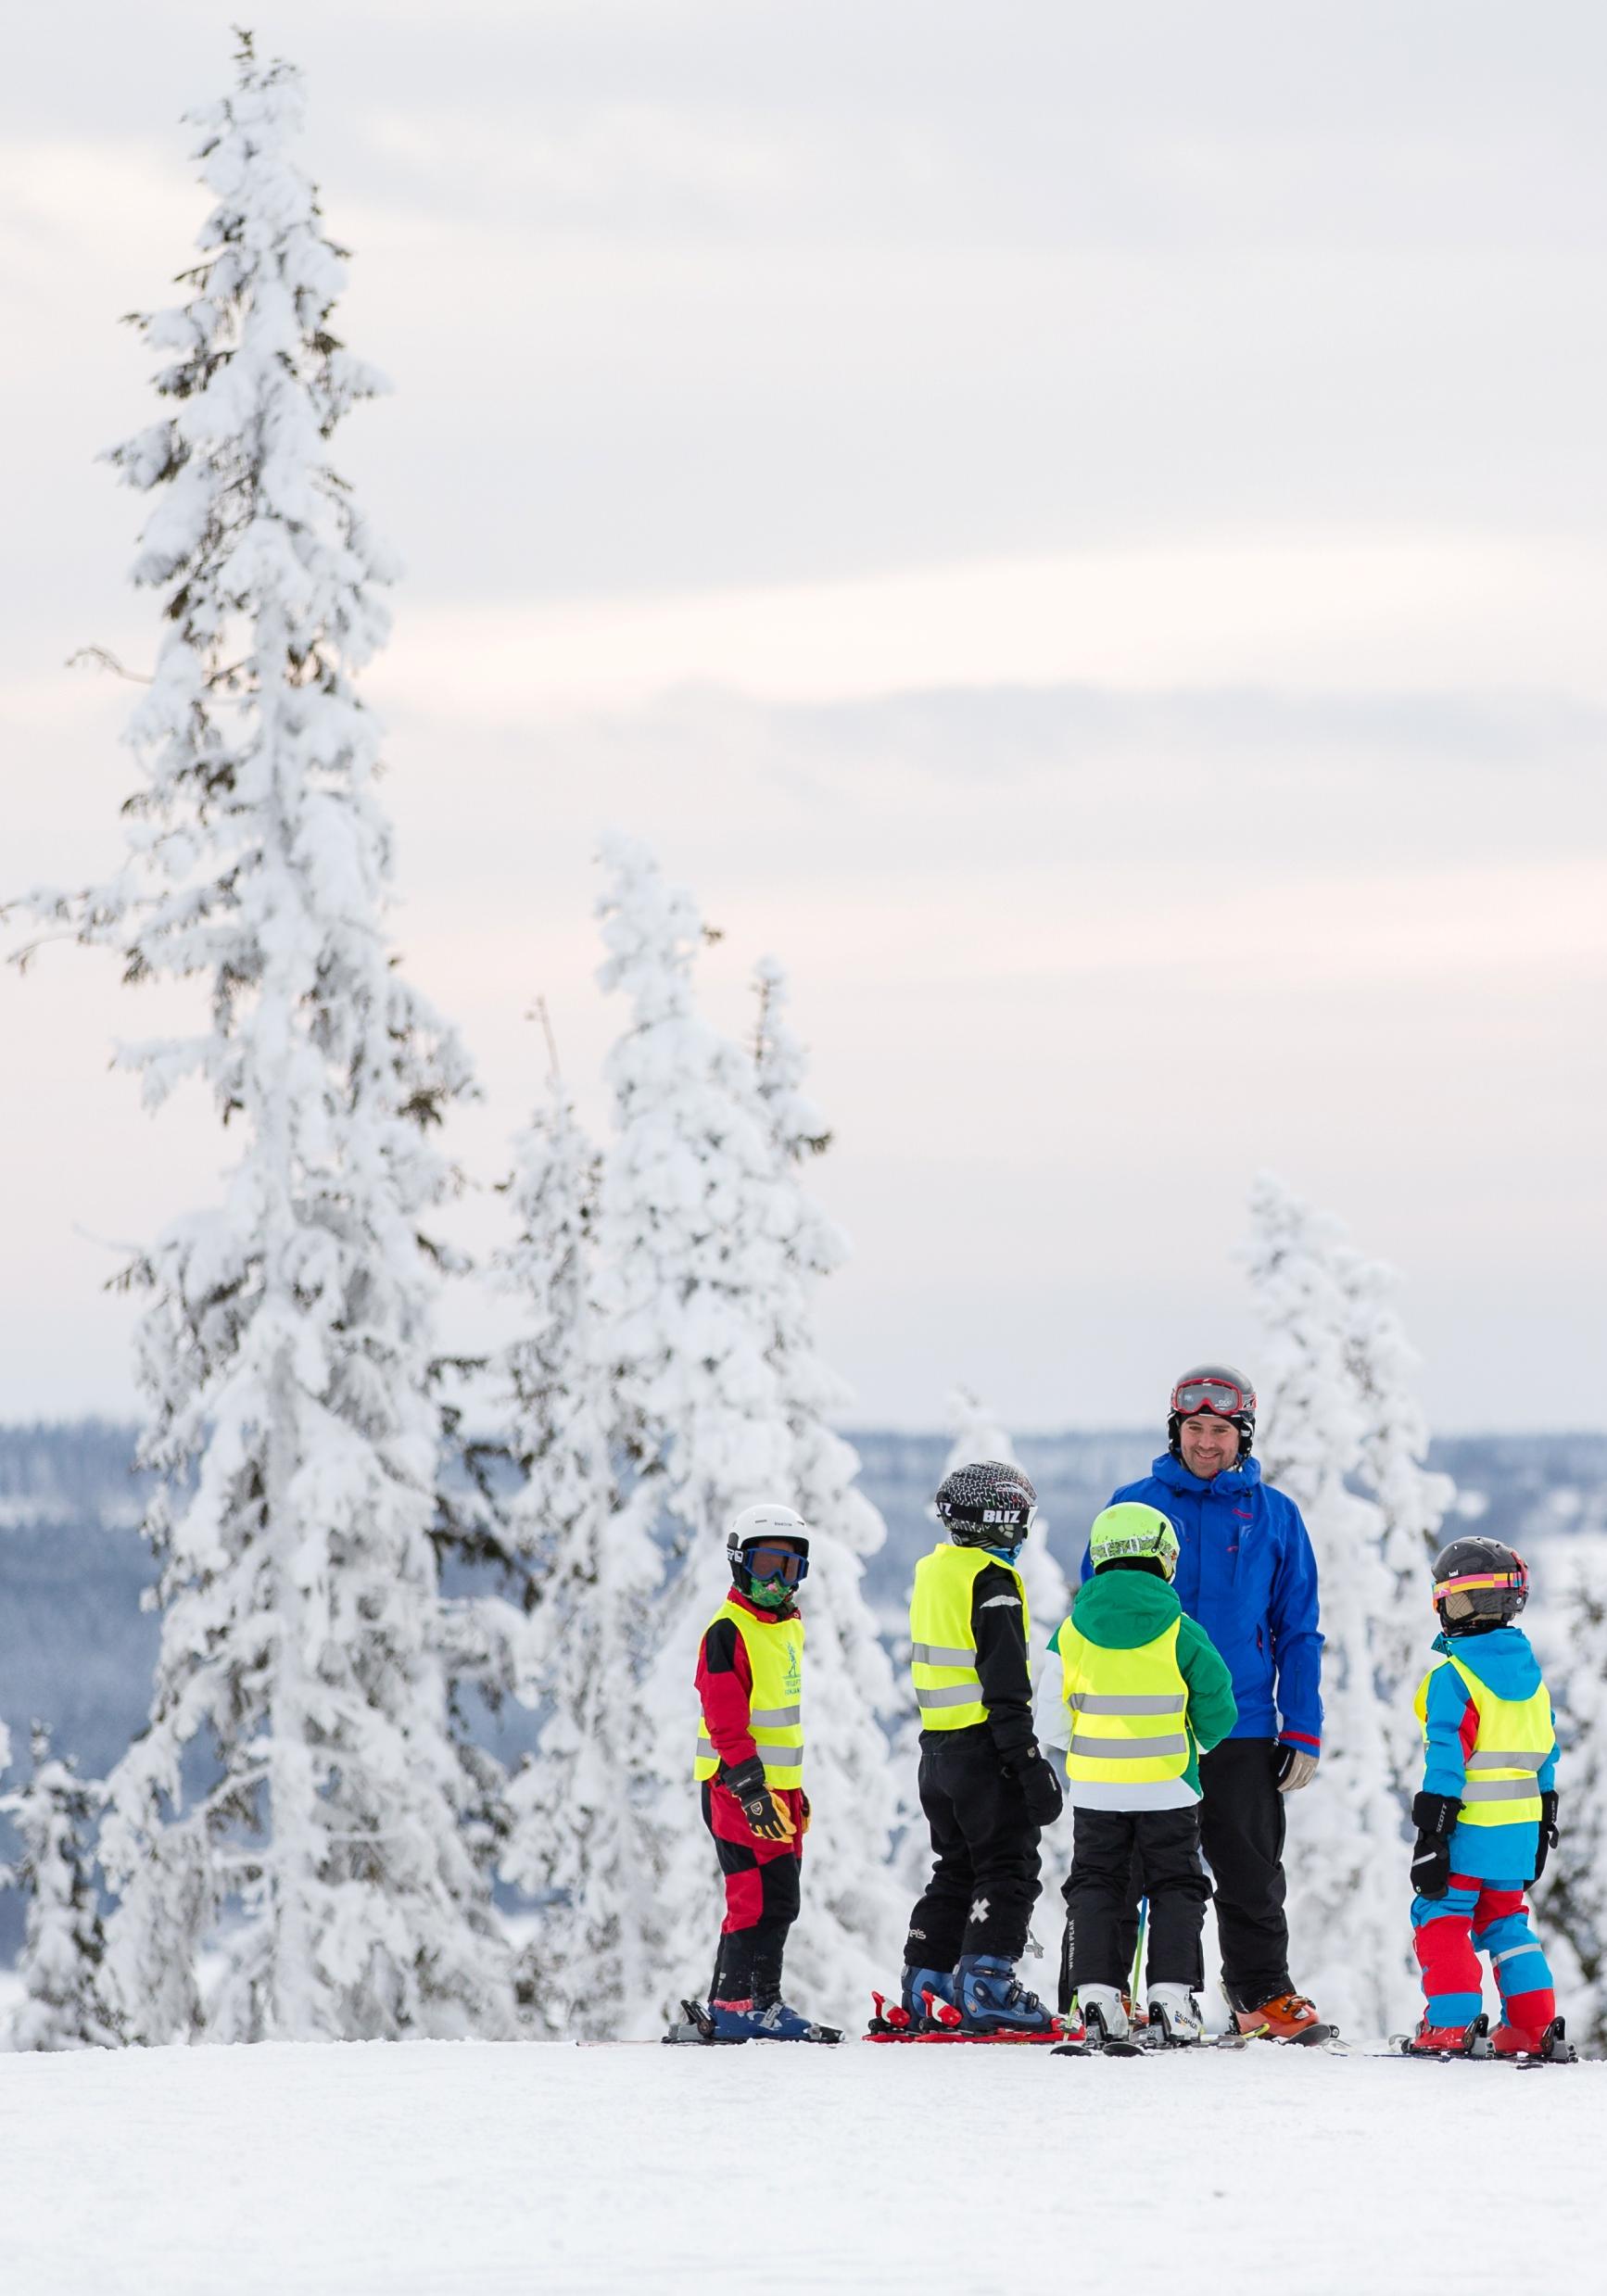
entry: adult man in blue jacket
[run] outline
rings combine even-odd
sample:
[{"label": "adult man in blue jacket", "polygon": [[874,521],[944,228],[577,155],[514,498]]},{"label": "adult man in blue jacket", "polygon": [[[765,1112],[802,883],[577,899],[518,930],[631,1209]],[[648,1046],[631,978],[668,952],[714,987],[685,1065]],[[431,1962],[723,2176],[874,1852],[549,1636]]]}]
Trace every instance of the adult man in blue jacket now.
[{"label": "adult man in blue jacket", "polygon": [[1240,2028],[1294,2040],[1324,2037],[1313,2003],[1296,1991],[1289,1971],[1284,1865],[1285,1795],[1306,1785],[1315,1773],[1321,1750],[1321,1635],[1315,1559],[1298,1508],[1262,1479],[1259,1463],[1251,1457],[1257,1397],[1247,1380],[1230,1367],[1207,1364],[1183,1374],[1171,1393],[1167,1453],[1155,1460],[1151,1475],[1117,1490],[1110,1504],[1140,1500],[1170,1517],[1181,1545],[1174,1587],[1184,1611],[1203,1627],[1229,1667],[1239,1715],[1232,1735],[1200,1761],[1202,1848],[1213,1873],[1224,1987]]}]

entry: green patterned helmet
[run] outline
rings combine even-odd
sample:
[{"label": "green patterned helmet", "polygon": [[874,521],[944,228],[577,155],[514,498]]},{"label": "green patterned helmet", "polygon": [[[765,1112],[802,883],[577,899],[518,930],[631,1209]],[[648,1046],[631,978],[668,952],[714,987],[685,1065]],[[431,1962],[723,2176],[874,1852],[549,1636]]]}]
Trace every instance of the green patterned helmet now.
[{"label": "green patterned helmet", "polygon": [[1108,1507],[1095,1519],[1090,1536],[1090,1559],[1095,1572],[1107,1564],[1121,1561],[1157,1563],[1169,1582],[1175,1572],[1180,1548],[1175,1526],[1163,1512],[1143,1502],[1128,1501]]}]

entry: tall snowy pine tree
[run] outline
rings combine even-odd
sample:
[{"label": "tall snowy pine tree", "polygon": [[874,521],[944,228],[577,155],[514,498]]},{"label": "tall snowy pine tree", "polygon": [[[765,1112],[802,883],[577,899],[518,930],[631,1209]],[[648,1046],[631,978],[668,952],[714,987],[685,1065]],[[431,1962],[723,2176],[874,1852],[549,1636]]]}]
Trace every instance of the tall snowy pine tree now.
[{"label": "tall snowy pine tree", "polygon": [[605,850],[603,986],[628,998],[631,1020],[607,1064],[616,1120],[601,1191],[602,1345],[629,1482],[626,1501],[666,1545],[663,1587],[639,1589],[651,1654],[640,1680],[643,1802],[637,1841],[653,1891],[642,1931],[643,2025],[706,1977],[721,1908],[715,1859],[699,1818],[691,1775],[697,1638],[730,1586],[723,1533],[739,1509],[759,1497],[789,1498],[818,1530],[804,1606],[808,1623],[806,1784],[819,1812],[821,1892],[806,1912],[796,1967],[802,1983],[833,1987],[820,2013],[849,2008],[891,1946],[898,1915],[882,1868],[892,1811],[879,1717],[892,1685],[861,1592],[862,1558],[882,1534],[879,1519],[852,1485],[856,1462],[823,1421],[839,1391],[815,1352],[811,1292],[842,1247],[800,1188],[796,1166],[823,1130],[802,1103],[800,1053],[782,1024],[778,977],[772,971],[756,1059],[715,1029],[696,1008],[690,971],[705,932],[689,897],[666,886],[645,848],[616,839]]},{"label": "tall snowy pine tree", "polygon": [[1287,1852],[1290,1923],[1298,1978],[1329,2014],[1353,2029],[1377,2033],[1413,2022],[1420,2005],[1407,1916],[1410,1888],[1401,1746],[1412,1729],[1409,1702],[1413,1684],[1390,1676],[1405,1649],[1404,1593],[1385,1545],[1390,1527],[1380,1505],[1350,1486],[1362,1470],[1382,1398],[1366,1392],[1357,1369],[1356,1261],[1335,1219],[1317,1214],[1275,1180],[1263,1175],[1252,1189],[1249,1272],[1265,1336],[1259,1369],[1262,1403],[1256,1446],[1265,1475],[1299,1505],[1316,1551],[1325,1645],[1323,1664],[1324,1744],[1318,1779],[1291,1804]]},{"label": "tall snowy pine tree", "polygon": [[641,1938],[651,1916],[652,1878],[639,1850],[637,1801],[644,1736],[637,1682],[662,1560],[643,1517],[647,1495],[624,1501],[614,1474],[611,1393],[601,1355],[597,1302],[596,1223],[601,1159],[579,1125],[554,1060],[545,1102],[517,1142],[510,1196],[520,1231],[499,1263],[502,1282],[522,1306],[525,1329],[504,1356],[510,1443],[524,1479],[507,1511],[508,1532],[529,1565],[538,1595],[508,1686],[544,1715],[539,1742],[508,1788],[512,1833],[500,1867],[506,1879],[546,1903],[521,1967],[521,1993],[538,2034],[563,2032],[597,2039],[620,2031],[642,2000]]},{"label": "tall snowy pine tree", "polygon": [[666,1544],[664,1578],[638,1588],[652,1654],[640,1682],[642,1812],[638,1842],[652,1891],[641,1938],[645,1988],[638,2014],[651,2025],[701,1977],[719,1919],[714,1860],[699,1820],[690,1772],[697,1718],[692,1686],[698,1634],[729,1588],[723,1532],[743,1504],[788,1491],[792,1450],[755,1294],[778,1281],[784,1260],[774,1199],[774,1161],[747,1058],[697,1012],[690,966],[706,935],[690,897],[666,884],[645,846],[614,837],[602,849],[608,884],[599,905],[607,956],[599,979],[628,1001],[630,1021],[605,1066],[614,1103],[614,1137],[605,1154],[600,1204],[601,1338],[628,1481],[626,1497]]},{"label": "tall snowy pine tree", "polygon": [[[142,784],[124,809],[129,852],[120,871],[92,891],[43,903],[70,934],[119,953],[125,978],[196,983],[209,1021],[195,1036],[125,1052],[153,1107],[183,1078],[202,1079],[242,1149],[221,1205],[177,1220],[133,1272],[153,1296],[139,1336],[140,1374],[152,1409],[140,1457],[158,1479],[146,1526],[160,1558],[161,1647],[150,1724],[113,1773],[100,1849],[120,1900],[108,1924],[108,1968],[131,2037],[323,2037],[505,2032],[512,2019],[505,1956],[459,1824],[465,1783],[448,1732],[432,1545],[438,1426],[426,1384],[437,1273],[421,1225],[449,1180],[426,1135],[469,1077],[457,1042],[396,969],[386,942],[391,836],[374,793],[379,732],[351,681],[388,629],[375,589],[394,568],[327,457],[326,441],[348,409],[385,386],[329,331],[343,267],[289,149],[303,111],[299,75],[257,60],[246,40],[234,95],[196,117],[203,177],[216,196],[185,304],[139,322],[168,360],[156,383],[171,411],[111,455],[125,482],[154,497],[133,574],[159,597],[164,626],[154,678],[129,727]],[[202,1953],[222,1956],[215,1999],[202,2003]]]},{"label": "tall snowy pine tree", "polygon": [[1607,2052],[1607,1560],[1598,1541],[1588,1536],[1551,1546],[1554,1577],[1541,1618],[1519,1621],[1535,1634],[1556,1707],[1560,1756],[1558,1773],[1560,1840],[1534,1893],[1540,1935],[1554,1965],[1560,2005],[1566,2011],[1571,2037],[1597,2054]]},{"label": "tall snowy pine tree", "polygon": [[802,1600],[806,1624],[806,1780],[813,1809],[803,1911],[789,1959],[801,1999],[822,2003],[822,2014],[856,2012],[873,1984],[885,1981],[908,1905],[888,1861],[899,1807],[886,1730],[902,1704],[898,1686],[863,1590],[865,1561],[886,1542],[884,1520],[858,1484],[859,1457],[828,1422],[852,1401],[852,1391],[820,1356],[816,1331],[816,1288],[848,1257],[848,1243],[802,1183],[804,1169],[829,1145],[830,1133],[804,1091],[806,1056],[788,1017],[789,988],[780,964],[767,957],[756,966],[755,1078],[777,1163],[785,1259],[773,1291],[756,1303],[771,1323],[768,1350],[793,1451],[789,1495],[811,1529],[810,1568]]}]

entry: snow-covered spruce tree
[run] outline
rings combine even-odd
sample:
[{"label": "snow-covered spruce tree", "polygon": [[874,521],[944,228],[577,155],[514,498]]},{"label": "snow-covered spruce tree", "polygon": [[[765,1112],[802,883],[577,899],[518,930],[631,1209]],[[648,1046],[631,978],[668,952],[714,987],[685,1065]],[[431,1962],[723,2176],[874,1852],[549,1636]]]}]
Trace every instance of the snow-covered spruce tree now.
[{"label": "snow-covered spruce tree", "polygon": [[[299,75],[259,61],[244,41],[234,93],[196,118],[203,177],[216,197],[184,304],[139,322],[168,360],[156,381],[170,411],[111,455],[124,481],[153,497],[134,574],[159,597],[164,630],[153,680],[129,727],[142,784],[124,808],[129,851],[120,872],[89,892],[44,903],[69,934],[119,952],[125,978],[197,983],[208,1022],[196,1035],[123,1053],[154,1106],[183,1078],[203,1079],[241,1149],[221,1205],[177,1220],[133,1272],[153,1296],[139,1336],[139,1369],[152,1410],[140,1457],[158,1477],[146,1526],[160,1558],[161,1646],[150,1723],[110,1778],[101,1857],[120,1899],[108,1923],[108,1970],[131,2037],[323,2037],[504,2032],[512,2015],[506,1960],[459,1822],[465,1783],[448,1732],[432,1545],[438,1425],[426,1383],[437,1268],[421,1227],[450,1177],[426,1136],[469,1078],[456,1041],[398,972],[386,944],[391,834],[374,793],[379,733],[352,682],[388,628],[377,590],[393,566],[329,460],[326,441],[348,409],[384,386],[329,331],[343,267],[289,149],[303,110]],[[223,1956],[217,1998],[202,2007],[199,1957],[209,1943]]]},{"label": "snow-covered spruce tree", "polygon": [[690,967],[706,932],[688,894],[666,884],[645,845],[616,836],[603,845],[606,888],[598,906],[608,955],[598,975],[605,990],[626,999],[630,1019],[606,1063],[616,1131],[604,1159],[600,1202],[601,1342],[629,1502],[665,1541],[664,1573],[638,1589],[651,1656],[639,1684],[641,1740],[639,1846],[648,1894],[640,1939],[640,2023],[648,2029],[701,1974],[719,1918],[715,1867],[698,1817],[690,1773],[697,1720],[693,1682],[698,1634],[730,1586],[722,1534],[741,1506],[788,1490],[793,1452],[759,1302],[773,1295],[784,1271],[786,1219],[751,1058],[712,1027],[695,1007]]},{"label": "snow-covered spruce tree", "polygon": [[1256,1447],[1265,1474],[1301,1507],[1319,1568],[1323,1632],[1324,1746],[1319,1779],[1290,1807],[1288,1853],[1290,1927],[1298,1979],[1341,2024],[1364,2032],[1386,2031],[1415,2017],[1418,1997],[1405,1912],[1408,1856],[1393,1747],[1398,1723],[1378,1673],[1379,1647],[1394,1635],[1398,1592],[1385,1556],[1382,1510],[1348,1486],[1362,1459],[1367,1420],[1349,1359],[1352,1312],[1339,1271],[1345,1248],[1338,1222],[1314,1212],[1276,1180],[1263,1175],[1252,1189],[1248,1270],[1264,1334],[1258,1370],[1262,1401]]},{"label": "snow-covered spruce tree", "polygon": [[1570,2034],[1599,2053],[1607,2048],[1607,1558],[1594,1542],[1580,1540],[1552,1550],[1567,1555],[1555,1601],[1546,1607],[1559,1621],[1548,1634],[1544,1620],[1535,1624],[1546,1640],[1541,1658],[1557,1709],[1561,1838],[1534,1893],[1540,1934],[1553,1961],[1561,2006],[1567,2012]]},{"label": "snow-covered spruce tree", "polygon": [[779,1174],[784,1259],[773,1291],[756,1301],[769,1324],[768,1352],[792,1449],[788,1495],[811,1528],[811,1561],[805,1587],[807,1783],[814,1816],[807,1849],[808,1884],[789,1961],[802,1998],[850,2012],[888,1972],[907,1911],[906,1895],[888,1861],[899,1809],[887,1731],[903,1700],[863,1589],[865,1560],[885,1544],[886,1523],[858,1484],[860,1459],[829,1422],[851,1402],[851,1391],[819,1355],[816,1327],[816,1288],[847,1258],[848,1242],[804,1185],[803,1171],[829,1144],[830,1133],[804,1090],[807,1056],[788,1018],[786,974],[773,958],[756,966],[755,1077]]},{"label": "snow-covered spruce tree", "polygon": [[103,1790],[78,1778],[72,1760],[53,1757],[46,1731],[36,1722],[32,1734],[32,1772],[26,1785],[0,1798],[0,1813],[10,1820],[21,1843],[21,1858],[9,1873],[0,1868],[0,1883],[19,1886],[28,1896],[24,1940],[15,1973],[23,1989],[7,2035],[8,2046],[19,2050],[58,2050],[117,2045],[120,2036],[103,1998],[102,1974],[105,1943],[95,1881],[93,1838]]},{"label": "snow-covered spruce tree", "polygon": [[499,1276],[523,1309],[523,1330],[500,1362],[508,1394],[505,1423],[523,1482],[507,1508],[507,1533],[529,1564],[535,1601],[504,1686],[544,1712],[539,1745],[512,1780],[508,1795],[512,1832],[500,1863],[504,1878],[545,1903],[537,1934],[520,1963],[520,1997],[537,2031],[601,2038],[620,2030],[642,1996],[639,1941],[649,1920],[651,1882],[640,1855],[636,1805],[643,1735],[637,1684],[661,1559],[643,1512],[652,1485],[632,1504],[623,1500],[614,1473],[610,1391],[600,1349],[595,1232],[601,1158],[579,1124],[553,1057],[546,1099],[518,1140],[509,1192],[519,1232],[499,1261]]},{"label": "snow-covered spruce tree", "polygon": [[1411,1383],[1421,1360],[1405,1337],[1395,1301],[1400,1279],[1393,1268],[1344,1245],[1335,1255],[1335,1272],[1347,1307],[1346,1364],[1361,1419],[1360,1449],[1354,1478],[1382,1516],[1381,1551],[1395,1589],[1389,1609],[1375,1622],[1373,1659],[1380,1692],[1388,1703],[1397,1791],[1405,1809],[1421,1782],[1422,1741],[1411,1701],[1429,1660],[1435,1623],[1429,1601],[1430,1566],[1443,1537],[1441,1526],[1456,1495],[1452,1478],[1425,1467],[1429,1438],[1426,1417]]}]

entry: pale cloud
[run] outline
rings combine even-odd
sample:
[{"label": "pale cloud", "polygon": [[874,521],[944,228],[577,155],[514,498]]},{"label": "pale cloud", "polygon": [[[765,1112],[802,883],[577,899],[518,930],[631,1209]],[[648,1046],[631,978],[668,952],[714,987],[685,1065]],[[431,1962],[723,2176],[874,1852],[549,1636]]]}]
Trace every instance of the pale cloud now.
[{"label": "pale cloud", "polygon": [[1235,683],[1438,692],[1462,682],[1549,686],[1607,700],[1599,605],[1607,574],[1607,544],[1343,536],[1098,550],[1045,558],[930,567],[854,580],[646,599],[404,610],[401,642],[378,676],[379,690],[411,707],[498,725],[561,705],[637,700],[676,685],[705,682],[773,701],[823,701],[930,688],[1087,683],[1128,689]]},{"label": "pale cloud", "polygon": [[[749,960],[771,948],[789,963],[837,1144],[817,1179],[859,1246],[828,1304],[830,1343],[870,1412],[930,1422],[956,1372],[986,1387],[1015,1421],[1146,1418],[1172,1359],[1248,1345],[1232,1247],[1247,1173],[1272,1162],[1401,1264],[1441,1422],[1602,1419],[1606,707],[1598,624],[1604,581],[1607,173],[1598,116],[1607,18],[1570,0],[1544,16],[1470,0],[1448,42],[1438,8],[1025,0],[1003,40],[967,0],[733,7],[715,0],[464,0],[444,39],[438,6],[283,0],[263,39],[310,68],[309,161],[354,265],[340,329],[399,389],[341,433],[339,460],[411,564],[392,646],[367,683],[387,720],[407,964],[467,1028],[487,1095],[454,1129],[461,1154],[488,1182],[539,1079],[530,996],[546,990],[588,1115],[615,1013],[595,989],[592,851],[605,823],[640,829],[728,933],[702,968],[712,1011],[742,1027]],[[5,889],[95,874],[116,852],[126,688],[59,665],[91,639],[144,667],[158,628],[124,579],[139,508],[90,458],[151,417],[146,355],[117,316],[167,299],[207,208],[177,114],[227,82],[227,22],[185,0],[95,5],[10,25],[0,170],[0,737],[8,762]],[[106,1066],[111,1040],[158,1025],[93,958],[60,951],[0,992],[7,1069],[0,1241],[9,1290],[0,1376],[7,1413],[127,1396],[127,1305],[97,1291],[115,1258],[87,1236],[140,1237],[215,1187],[226,1142],[196,1096],[150,1125]],[[501,1205],[487,1192],[462,1208],[467,1236],[494,1241]],[[495,1320],[483,1297],[459,1311],[471,1345]]]}]

